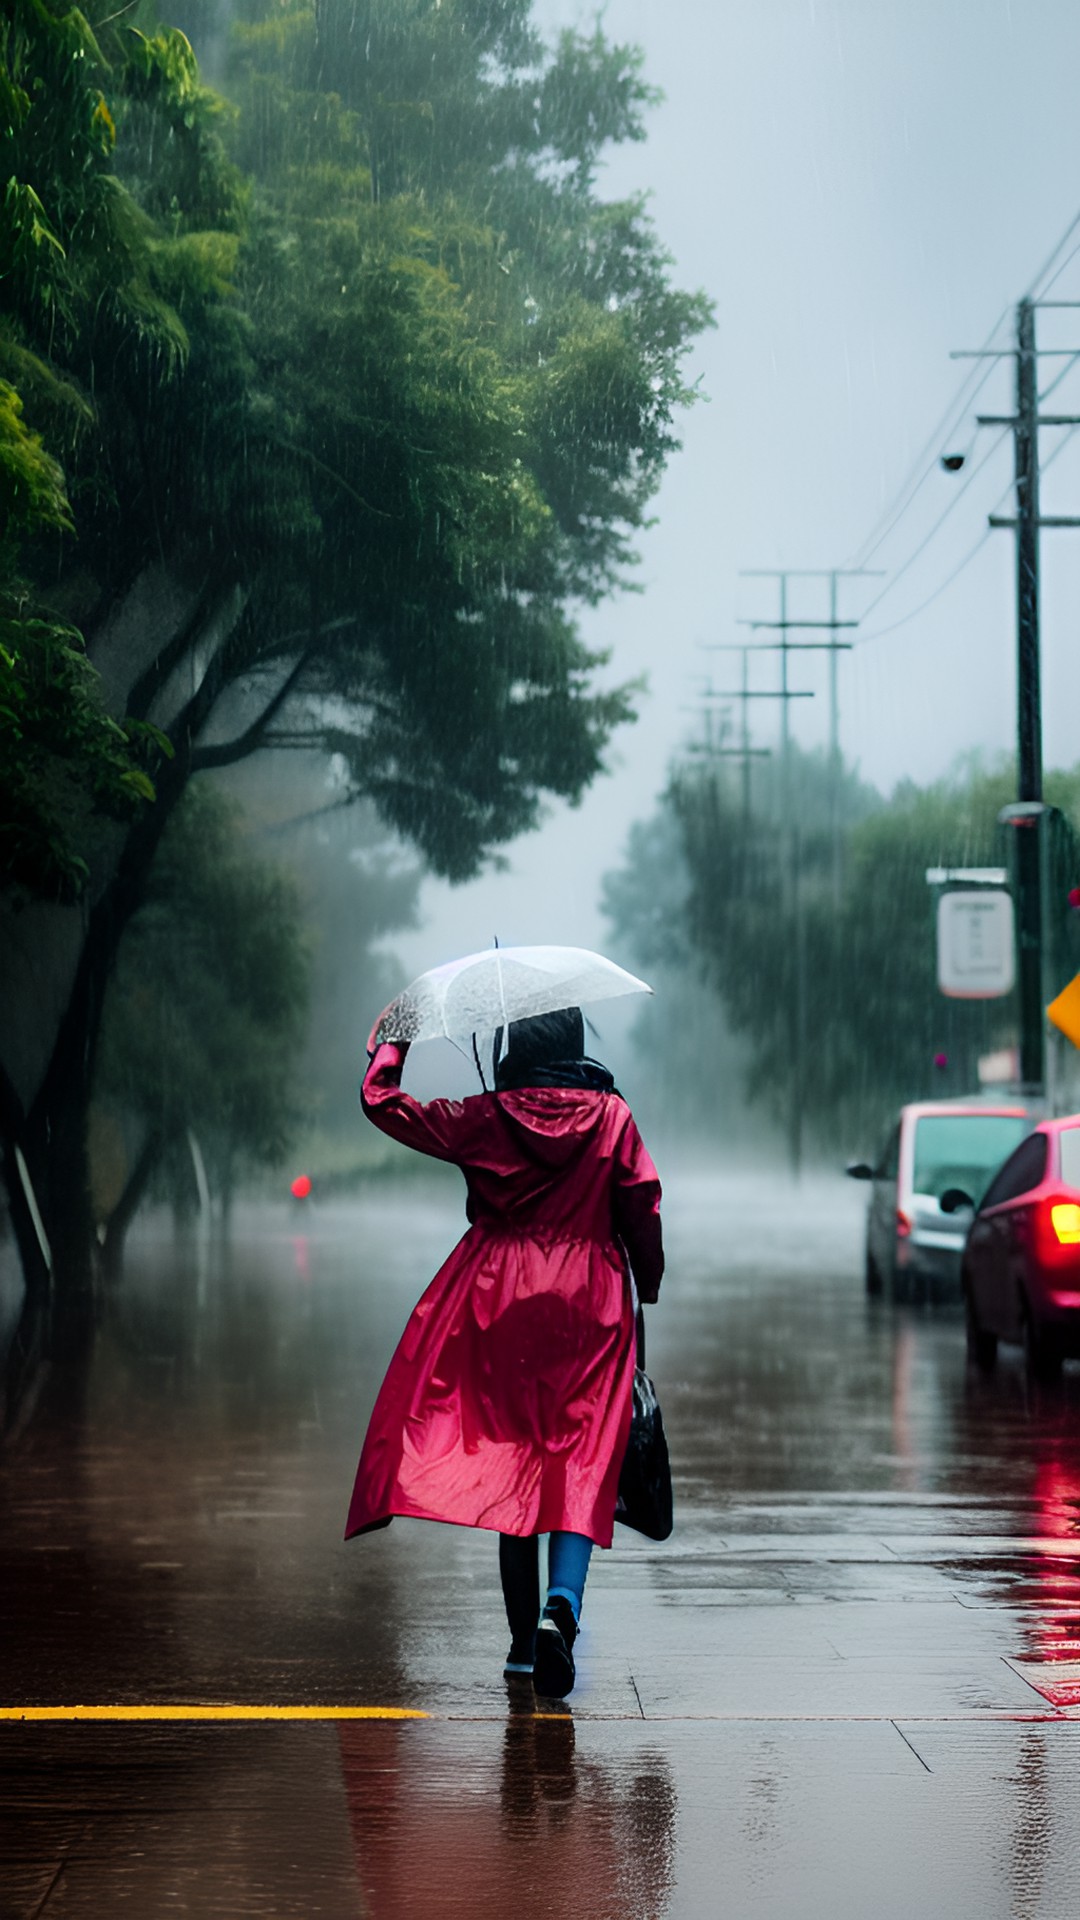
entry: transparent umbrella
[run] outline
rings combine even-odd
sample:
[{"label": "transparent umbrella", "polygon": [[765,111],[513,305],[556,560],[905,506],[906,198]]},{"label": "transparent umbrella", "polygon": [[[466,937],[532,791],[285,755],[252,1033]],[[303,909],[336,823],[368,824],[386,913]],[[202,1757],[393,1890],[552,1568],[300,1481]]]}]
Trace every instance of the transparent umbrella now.
[{"label": "transparent umbrella", "polygon": [[599,954],[584,949],[562,946],[522,946],[490,949],[445,964],[421,975],[392,1002],[380,1019],[375,1037],[378,1042],[400,1041],[412,1043],[438,1037],[460,1042],[505,1026],[513,1021],[634,993],[652,993],[647,984]]}]

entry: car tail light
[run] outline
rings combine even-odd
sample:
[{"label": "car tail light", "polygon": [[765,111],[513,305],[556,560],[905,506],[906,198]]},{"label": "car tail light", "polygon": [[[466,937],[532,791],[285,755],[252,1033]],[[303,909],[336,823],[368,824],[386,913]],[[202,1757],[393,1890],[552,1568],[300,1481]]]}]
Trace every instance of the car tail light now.
[{"label": "car tail light", "polygon": [[1030,1208],[1033,1243],[1039,1257],[1049,1269],[1067,1268],[1074,1273],[1080,1246],[1080,1206],[1074,1194],[1059,1189],[1043,1195]]},{"label": "car tail light", "polygon": [[1051,1205],[1050,1216],[1054,1232],[1059,1243],[1064,1244],[1080,1244],[1080,1205],[1074,1202],[1058,1202]]},{"label": "car tail light", "polygon": [[898,1238],[904,1239],[910,1236],[912,1231],[912,1221],[908,1214],[898,1207],[896,1213],[896,1231]]}]

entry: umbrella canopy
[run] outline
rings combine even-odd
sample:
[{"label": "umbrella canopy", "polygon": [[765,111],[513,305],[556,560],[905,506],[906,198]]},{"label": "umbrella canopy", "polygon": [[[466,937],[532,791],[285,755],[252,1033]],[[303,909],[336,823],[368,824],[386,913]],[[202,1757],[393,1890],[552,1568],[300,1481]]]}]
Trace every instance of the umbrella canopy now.
[{"label": "umbrella canopy", "polygon": [[596,952],[563,945],[494,948],[444,964],[418,977],[383,1013],[375,1037],[378,1042],[399,1041],[413,1043],[431,1038],[467,1041],[473,1034],[488,1033],[517,1020],[634,993],[652,993],[650,986]]}]

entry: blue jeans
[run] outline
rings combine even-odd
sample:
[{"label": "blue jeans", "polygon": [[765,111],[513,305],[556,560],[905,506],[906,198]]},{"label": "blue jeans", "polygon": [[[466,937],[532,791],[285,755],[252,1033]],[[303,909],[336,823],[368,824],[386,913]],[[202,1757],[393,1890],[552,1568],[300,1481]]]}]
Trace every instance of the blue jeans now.
[{"label": "blue jeans", "polygon": [[556,1531],[550,1535],[549,1552],[548,1599],[560,1595],[570,1601],[576,1621],[580,1616],[584,1588],[589,1567],[593,1543],[587,1536],[567,1531]]},{"label": "blue jeans", "polygon": [[[539,1615],[539,1541],[537,1536],[501,1535],[499,1551],[500,1573],[505,1604],[512,1637],[519,1645],[531,1640]],[[583,1592],[592,1550],[592,1542],[586,1536],[566,1531],[557,1531],[550,1534],[548,1598],[558,1595],[567,1599],[577,1619],[580,1615]]]}]

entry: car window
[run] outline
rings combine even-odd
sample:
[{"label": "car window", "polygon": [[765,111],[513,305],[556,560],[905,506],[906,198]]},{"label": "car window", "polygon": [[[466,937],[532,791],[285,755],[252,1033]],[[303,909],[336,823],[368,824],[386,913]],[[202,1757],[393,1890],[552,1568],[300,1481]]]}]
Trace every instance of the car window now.
[{"label": "car window", "polygon": [[1061,1175],[1064,1184],[1080,1189],[1080,1127],[1063,1128],[1059,1134]]},{"label": "car window", "polygon": [[890,1134],[883,1148],[874,1171],[874,1178],[895,1180],[899,1175],[900,1126],[898,1123]]},{"label": "car window", "polygon": [[948,1187],[960,1188],[969,1194],[978,1205],[996,1168],[1023,1138],[1031,1123],[1022,1116],[977,1113],[923,1115],[916,1121],[913,1191],[939,1199]]},{"label": "car window", "polygon": [[1037,1186],[1044,1177],[1048,1154],[1048,1143],[1045,1134],[1035,1133],[1022,1144],[1005,1163],[987,1188],[981,1204],[983,1210],[1019,1196]]}]

